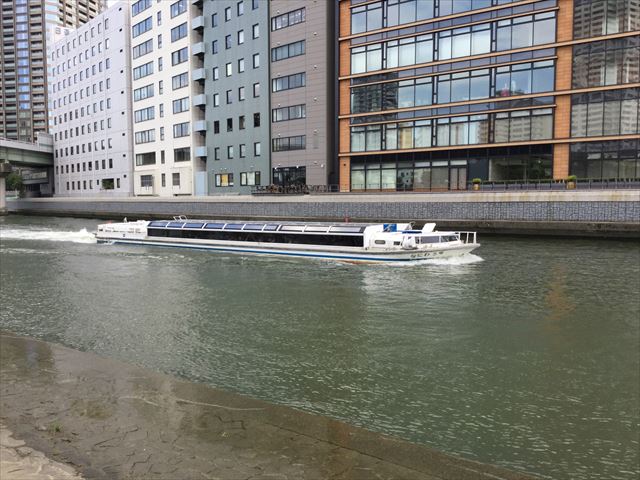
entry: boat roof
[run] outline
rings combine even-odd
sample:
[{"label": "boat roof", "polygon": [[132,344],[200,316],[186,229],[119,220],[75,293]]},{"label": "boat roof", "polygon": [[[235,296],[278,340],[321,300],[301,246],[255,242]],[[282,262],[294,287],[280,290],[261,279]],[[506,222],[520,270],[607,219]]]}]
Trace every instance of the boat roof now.
[{"label": "boat roof", "polygon": [[248,231],[270,231],[324,233],[334,233],[357,234],[363,233],[366,228],[372,226],[384,225],[381,223],[358,223],[344,222],[340,223],[318,222],[306,222],[284,221],[265,222],[240,220],[183,219],[175,219],[173,220],[158,220],[149,222],[148,228],[190,229]]}]

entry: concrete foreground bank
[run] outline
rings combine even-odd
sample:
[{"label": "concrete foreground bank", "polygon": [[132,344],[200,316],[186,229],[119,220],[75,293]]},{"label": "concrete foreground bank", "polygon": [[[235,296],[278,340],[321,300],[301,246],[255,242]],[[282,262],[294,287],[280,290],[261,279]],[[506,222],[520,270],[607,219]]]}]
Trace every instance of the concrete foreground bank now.
[{"label": "concrete foreground bank", "polygon": [[[10,448],[21,448],[43,453],[50,461],[59,462],[72,479],[78,474],[87,479],[118,478],[188,479],[376,479],[529,479],[533,477],[443,454],[428,448],[347,425],[338,421],[251,399],[45,342],[0,332],[0,423],[10,429]],[[7,462],[20,460],[3,454],[0,460],[4,468]],[[25,477],[41,480],[46,477]]]},{"label": "concrete foreground bank", "polygon": [[7,202],[10,213],[107,218],[165,218],[177,215],[186,215],[192,218],[246,219],[304,219],[310,221],[343,221],[347,218],[351,221],[436,221],[440,228],[469,229],[487,233],[538,235],[640,237],[640,190],[591,190],[587,191],[547,191],[373,194],[343,194],[252,196],[240,196],[155,198],[151,197],[78,199],[64,198],[24,199]]}]

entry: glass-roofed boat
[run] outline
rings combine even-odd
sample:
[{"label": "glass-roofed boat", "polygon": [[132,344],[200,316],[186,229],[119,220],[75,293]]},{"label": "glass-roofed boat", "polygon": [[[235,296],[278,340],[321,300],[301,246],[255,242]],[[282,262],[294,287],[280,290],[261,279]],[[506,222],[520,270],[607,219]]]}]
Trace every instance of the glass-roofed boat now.
[{"label": "glass-roofed boat", "polygon": [[304,222],[271,222],[189,219],[181,216],[168,220],[110,223],[99,225],[96,234],[98,243],[113,243],[170,247],[182,247],[233,253],[321,258],[357,262],[415,261],[424,259],[452,257],[466,255],[480,246],[476,238],[476,232],[436,231],[434,223],[428,223],[418,230],[407,223],[326,223]]}]

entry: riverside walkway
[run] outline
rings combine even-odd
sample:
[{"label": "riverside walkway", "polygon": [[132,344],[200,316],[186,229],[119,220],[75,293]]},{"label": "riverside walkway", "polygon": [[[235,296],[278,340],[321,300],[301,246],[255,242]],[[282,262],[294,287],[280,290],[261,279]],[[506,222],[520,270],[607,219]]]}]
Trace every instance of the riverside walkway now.
[{"label": "riverside walkway", "polygon": [[348,425],[339,421],[252,399],[45,342],[0,331],[0,470],[3,480],[41,480],[52,478],[256,479],[457,479],[529,479],[534,477],[444,454],[431,449]]}]

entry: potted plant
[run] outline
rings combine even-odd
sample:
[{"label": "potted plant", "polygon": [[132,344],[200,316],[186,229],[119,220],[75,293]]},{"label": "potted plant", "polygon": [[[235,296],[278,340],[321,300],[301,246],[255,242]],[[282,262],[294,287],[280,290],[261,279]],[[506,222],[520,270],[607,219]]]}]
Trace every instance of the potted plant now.
[{"label": "potted plant", "polygon": [[472,181],[472,186],[473,190],[477,191],[480,190],[480,186],[482,181],[480,178],[473,178]]},{"label": "potted plant", "polygon": [[576,188],[576,184],[577,176],[575,175],[569,175],[566,179],[566,188],[569,189],[574,189]]}]

